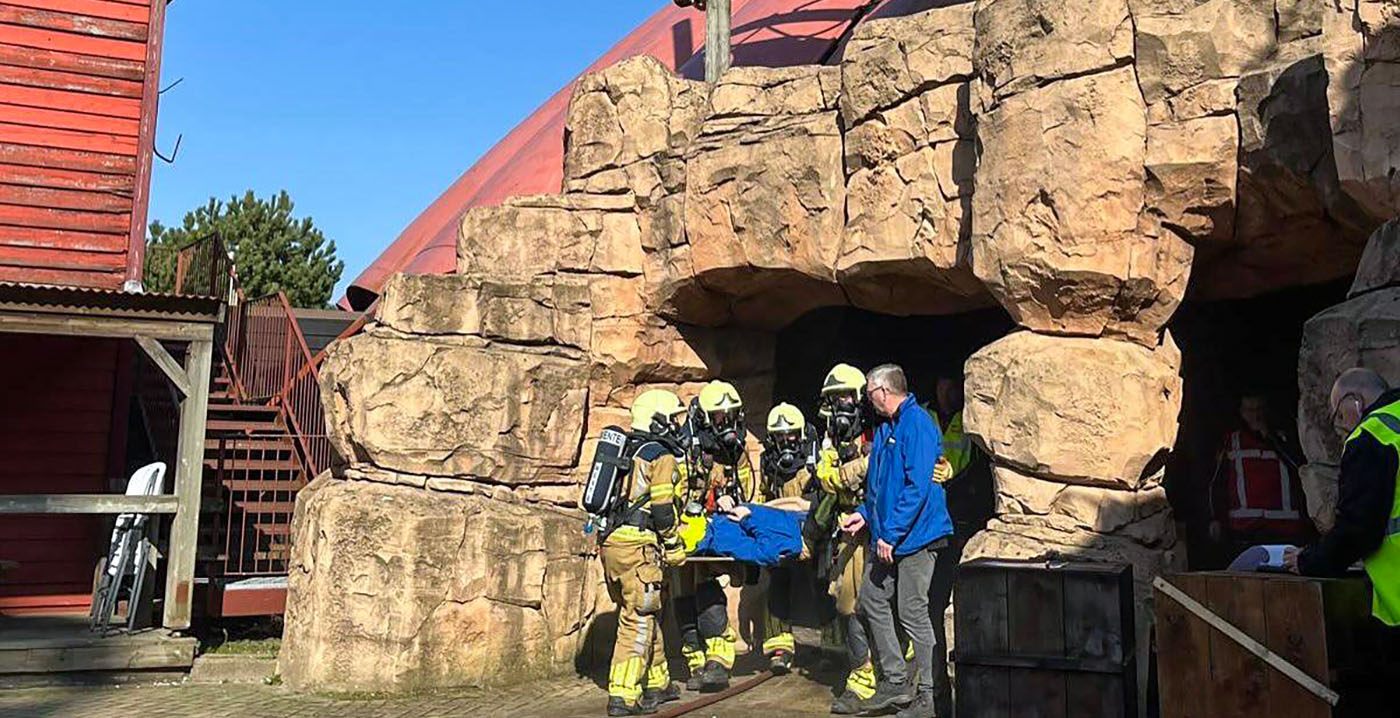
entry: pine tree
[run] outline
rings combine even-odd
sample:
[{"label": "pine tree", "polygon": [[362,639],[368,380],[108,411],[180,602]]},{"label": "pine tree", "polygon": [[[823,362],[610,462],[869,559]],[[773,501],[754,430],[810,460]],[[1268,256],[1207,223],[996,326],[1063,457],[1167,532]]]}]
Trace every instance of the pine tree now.
[{"label": "pine tree", "polygon": [[327,240],[309,217],[293,217],[294,204],[285,190],[266,200],[257,198],[251,189],[240,198],[235,194],[226,204],[211,196],[207,204],[186,214],[180,227],[167,227],[157,221],[151,223],[148,236],[144,284],[148,291],[173,291],[176,249],[217,232],[233,255],[240,282],[247,297],[254,298],[282,290],[294,307],[323,307],[329,304],[335,286],[343,273],[344,263],[336,258],[336,243]]}]

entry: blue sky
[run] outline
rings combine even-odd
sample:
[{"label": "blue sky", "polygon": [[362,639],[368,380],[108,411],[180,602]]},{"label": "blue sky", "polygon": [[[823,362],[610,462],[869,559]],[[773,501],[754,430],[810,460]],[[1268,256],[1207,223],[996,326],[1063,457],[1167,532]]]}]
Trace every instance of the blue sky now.
[{"label": "blue sky", "polygon": [[347,267],[335,296],[422,210],[518,122],[668,0],[556,0],[397,2],[226,1],[194,0],[169,5],[161,85],[183,81],[162,95],[156,147],[168,157],[179,135],[184,135],[174,166],[155,160],[150,217],[172,225],[212,195],[222,198],[251,188],[261,196],[286,188],[302,216],[310,215],[333,241]]}]

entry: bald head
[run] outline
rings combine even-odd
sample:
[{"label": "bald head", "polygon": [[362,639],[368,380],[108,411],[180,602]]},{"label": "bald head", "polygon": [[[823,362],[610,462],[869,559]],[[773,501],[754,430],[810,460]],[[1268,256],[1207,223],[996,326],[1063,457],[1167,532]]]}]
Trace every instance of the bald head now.
[{"label": "bald head", "polygon": [[1330,401],[1335,426],[1342,434],[1349,434],[1360,422],[1363,417],[1365,409],[1381,397],[1389,388],[1387,381],[1374,371],[1364,368],[1353,368],[1345,371],[1336,379],[1331,390]]}]

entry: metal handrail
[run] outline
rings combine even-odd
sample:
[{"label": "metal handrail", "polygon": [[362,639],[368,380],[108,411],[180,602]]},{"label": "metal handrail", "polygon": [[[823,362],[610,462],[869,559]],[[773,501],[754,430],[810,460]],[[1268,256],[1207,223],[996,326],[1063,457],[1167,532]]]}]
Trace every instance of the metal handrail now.
[{"label": "metal handrail", "polygon": [[216,232],[183,245],[177,251],[173,290],[176,295],[207,297],[227,302],[235,276],[232,260],[223,241]]}]

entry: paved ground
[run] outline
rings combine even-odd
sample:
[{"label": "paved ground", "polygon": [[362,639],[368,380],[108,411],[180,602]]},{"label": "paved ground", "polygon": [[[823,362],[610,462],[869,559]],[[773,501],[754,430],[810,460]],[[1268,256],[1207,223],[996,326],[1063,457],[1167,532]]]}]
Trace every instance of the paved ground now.
[{"label": "paved ground", "polygon": [[[452,717],[509,718],[595,716],[604,715],[605,693],[593,680],[575,677],[528,684],[501,690],[464,690],[395,698],[373,697],[338,698],[295,694],[278,686],[246,685],[190,685],[42,688],[0,690],[0,716],[7,718],[95,717],[132,718],[227,716],[242,718],[269,718],[323,716],[338,718],[421,718]],[[738,718],[745,715],[772,718],[826,717],[832,690],[826,685],[802,674],[774,678],[750,691],[690,714],[706,718]],[[688,694],[683,700],[692,700],[698,694]]]}]

